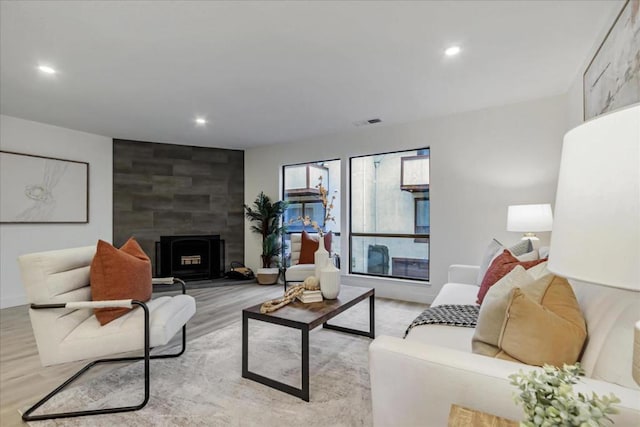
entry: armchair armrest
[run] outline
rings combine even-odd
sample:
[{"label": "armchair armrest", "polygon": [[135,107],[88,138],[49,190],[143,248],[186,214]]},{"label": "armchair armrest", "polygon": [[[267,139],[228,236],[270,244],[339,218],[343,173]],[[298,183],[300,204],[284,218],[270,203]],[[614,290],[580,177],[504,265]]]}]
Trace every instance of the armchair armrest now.
[{"label": "armchair armrest", "polygon": [[146,306],[145,302],[129,299],[125,300],[113,300],[91,301],[75,301],[63,303],[45,304],[31,304],[29,308],[36,309],[48,309],[57,308],[80,309],[110,308],[132,308],[133,304],[137,305]]},{"label": "armchair armrest", "polygon": [[162,277],[158,278],[152,278],[152,285],[169,285],[174,284],[174,277]]},{"label": "armchair armrest", "polygon": [[478,266],[455,264],[449,266],[448,275],[448,282],[450,283],[471,284],[475,284],[478,274],[480,266]]},{"label": "armchair armrest", "polygon": [[83,309],[106,308],[132,308],[132,298],[127,300],[120,300],[98,301],[85,301],[69,302],[65,304],[65,308],[78,309]]},{"label": "armchair armrest", "polygon": [[186,285],[184,281],[178,278],[172,277],[166,277],[162,278],[152,278],[152,285],[155,286],[170,286],[176,284],[180,284],[182,289],[182,294],[186,294]]},{"label": "armchair armrest", "polygon": [[[523,415],[523,410],[512,401],[516,388],[510,384],[508,376],[521,370],[527,371],[539,368],[438,346],[420,343],[389,336],[380,336],[374,340],[369,349],[369,357],[374,426],[391,426],[395,425],[410,426],[433,425],[446,425],[451,404],[456,404],[514,420],[520,420]],[[589,378],[584,378],[574,387],[577,391],[602,394],[613,393],[621,399],[618,409],[620,413],[612,417],[617,425],[637,425],[640,420],[640,391]]]}]

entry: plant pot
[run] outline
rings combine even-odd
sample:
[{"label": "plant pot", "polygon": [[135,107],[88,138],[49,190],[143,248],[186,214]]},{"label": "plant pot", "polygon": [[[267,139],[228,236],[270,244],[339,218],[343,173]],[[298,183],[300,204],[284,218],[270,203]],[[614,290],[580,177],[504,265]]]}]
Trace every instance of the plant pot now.
[{"label": "plant pot", "polygon": [[258,268],[256,274],[257,282],[261,285],[272,285],[277,283],[281,271],[277,268]]}]

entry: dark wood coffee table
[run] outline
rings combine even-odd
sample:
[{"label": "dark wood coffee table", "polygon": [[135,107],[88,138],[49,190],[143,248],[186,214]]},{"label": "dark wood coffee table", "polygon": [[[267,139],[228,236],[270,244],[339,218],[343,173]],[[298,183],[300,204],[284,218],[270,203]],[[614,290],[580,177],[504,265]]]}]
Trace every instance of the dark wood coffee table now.
[{"label": "dark wood coffee table", "polygon": [[[309,331],[321,325],[327,329],[364,336],[371,338],[375,338],[374,303],[375,289],[369,288],[341,285],[339,297],[334,300],[325,300],[321,302],[305,304],[299,301],[294,302],[271,313],[260,313],[261,303],[243,310],[242,351],[242,377],[247,378],[300,398],[308,402],[309,398]],[[261,321],[299,329],[302,335],[302,388],[297,388],[270,378],[248,371],[248,319],[253,319]],[[360,302],[369,297],[369,331],[363,331],[327,324],[329,320]]]}]

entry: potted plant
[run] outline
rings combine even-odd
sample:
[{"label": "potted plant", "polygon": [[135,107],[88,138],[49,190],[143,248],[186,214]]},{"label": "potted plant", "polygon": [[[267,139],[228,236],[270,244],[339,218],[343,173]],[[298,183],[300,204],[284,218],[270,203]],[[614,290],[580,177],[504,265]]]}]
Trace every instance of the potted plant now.
[{"label": "potted plant", "polygon": [[281,236],[286,230],[286,226],[282,224],[281,219],[288,206],[288,201],[279,201],[273,202],[268,196],[261,192],[254,201],[252,207],[244,205],[245,215],[248,220],[252,222],[251,229],[254,233],[261,235],[262,239],[262,253],[261,255],[262,267],[257,270],[257,279],[259,284],[275,284],[279,276],[279,257],[282,252]]}]

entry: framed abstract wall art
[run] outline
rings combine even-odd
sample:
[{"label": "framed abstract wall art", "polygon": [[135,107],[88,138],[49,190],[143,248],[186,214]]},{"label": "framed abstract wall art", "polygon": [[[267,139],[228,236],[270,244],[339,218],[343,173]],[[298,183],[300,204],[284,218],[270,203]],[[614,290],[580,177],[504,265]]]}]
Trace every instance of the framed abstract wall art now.
[{"label": "framed abstract wall art", "polygon": [[89,223],[89,163],[62,159],[4,151],[0,151],[0,223]]},{"label": "framed abstract wall art", "polygon": [[586,68],[583,78],[584,102],[584,119],[587,120],[599,115],[640,101],[640,0],[627,0],[621,10],[590,63]]}]

